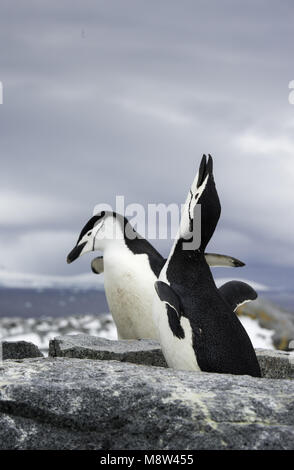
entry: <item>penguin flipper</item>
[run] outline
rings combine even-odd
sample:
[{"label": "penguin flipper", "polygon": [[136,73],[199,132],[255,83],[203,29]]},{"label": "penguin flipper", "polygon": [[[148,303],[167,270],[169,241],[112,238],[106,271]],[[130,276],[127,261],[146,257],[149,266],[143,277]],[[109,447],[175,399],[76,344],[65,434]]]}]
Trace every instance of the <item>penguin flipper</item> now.
[{"label": "penguin flipper", "polygon": [[160,300],[166,304],[166,308],[168,319],[169,325],[174,336],[180,339],[185,339],[185,333],[181,325],[181,321],[182,305],[179,297],[173,289],[169,285],[164,282],[160,281],[155,281],[155,288]]},{"label": "penguin flipper", "polygon": [[174,309],[177,314],[177,315],[180,319],[182,308],[181,302],[179,297],[173,289],[166,283],[162,281],[156,281],[155,284],[155,288],[160,300],[164,302],[173,309]]},{"label": "penguin flipper", "polygon": [[[208,265],[212,267],[241,267],[245,266],[245,263],[234,257],[227,255],[212,253],[205,253],[205,258]],[[168,260],[164,258],[164,262],[163,265]]]},{"label": "penguin flipper", "polygon": [[226,283],[219,288],[219,291],[221,294],[230,305],[234,312],[241,305],[257,298],[257,294],[255,290],[250,286],[246,283],[239,281],[231,281]]},{"label": "penguin flipper", "polygon": [[214,267],[240,267],[245,266],[245,263],[244,263],[236,258],[227,255],[212,253],[205,253],[205,258],[208,265]]},{"label": "penguin flipper", "polygon": [[104,272],[104,265],[103,256],[99,256],[99,257],[94,258],[91,263],[91,268],[93,273],[98,274],[100,274]]}]

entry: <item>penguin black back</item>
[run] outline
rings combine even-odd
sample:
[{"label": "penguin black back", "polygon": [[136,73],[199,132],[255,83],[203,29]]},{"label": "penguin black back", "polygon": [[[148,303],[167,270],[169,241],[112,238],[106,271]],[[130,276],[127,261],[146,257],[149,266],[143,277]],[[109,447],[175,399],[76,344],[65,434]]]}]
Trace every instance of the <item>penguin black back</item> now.
[{"label": "penguin black back", "polygon": [[[168,279],[173,290],[181,301],[181,314],[189,320],[193,333],[193,345],[199,366],[202,371],[238,374],[248,374],[253,376],[260,377],[260,370],[254,349],[246,331],[236,315],[226,301],[220,294],[214,282],[211,272],[203,254],[199,252],[184,252],[179,246],[175,251],[170,267]],[[197,270],[194,269],[197,263]]]},{"label": "penguin black back", "polygon": [[[211,155],[207,160],[203,155],[198,174],[191,188],[183,213],[178,237],[165,266],[162,271],[156,284],[156,289],[160,299],[165,303],[169,324],[174,336],[179,339],[177,346],[180,349],[188,339],[188,332],[183,326],[187,319],[191,332],[192,344],[198,365],[202,371],[237,374],[245,374],[260,377],[261,373],[255,352],[247,333],[232,308],[234,302],[228,302],[224,296],[218,290],[204,255],[204,251],[215,229],[220,216],[221,208],[213,176]],[[199,248],[195,250],[184,249],[187,225],[195,231],[199,227],[193,227],[194,221],[194,209],[196,204],[201,204],[201,242]],[[180,350],[173,353],[181,355]]]}]

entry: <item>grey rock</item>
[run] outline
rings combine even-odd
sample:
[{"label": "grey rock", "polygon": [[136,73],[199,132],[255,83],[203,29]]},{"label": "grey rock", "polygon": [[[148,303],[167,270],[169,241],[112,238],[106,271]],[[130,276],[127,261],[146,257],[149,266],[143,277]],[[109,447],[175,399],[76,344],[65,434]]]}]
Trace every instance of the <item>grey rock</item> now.
[{"label": "grey rock", "polygon": [[261,370],[262,376],[266,378],[281,379],[294,379],[294,353],[286,352],[284,351],[272,350],[256,349],[256,353],[257,357]]},{"label": "grey rock", "polygon": [[11,359],[21,359],[26,358],[43,357],[43,355],[40,351],[37,346],[30,342],[24,341],[17,341],[13,342],[5,341],[0,341],[0,359],[4,360]]},{"label": "grey rock", "polygon": [[121,340],[115,341],[88,335],[70,335],[57,337],[50,341],[49,346],[49,356],[56,357],[64,357],[85,359],[106,360],[117,360],[122,362],[126,362],[156,366],[166,367],[167,365],[158,342],[151,340]]},{"label": "grey rock", "polygon": [[175,371],[171,369],[111,361],[99,361],[64,358],[39,358],[20,361],[4,361],[0,368],[0,449],[7,449],[176,449],[294,449],[294,380],[277,380],[207,373]]},{"label": "grey rock", "polygon": [[[50,341],[49,350],[49,355],[53,357],[64,357],[85,359],[106,360],[117,360],[123,362],[128,362],[153,366],[167,367],[167,365],[158,342],[151,340],[124,340],[114,341],[88,335],[70,335],[55,338]],[[257,349],[256,352],[261,369],[263,377],[280,379],[287,378],[294,378],[294,353],[271,350]]]}]

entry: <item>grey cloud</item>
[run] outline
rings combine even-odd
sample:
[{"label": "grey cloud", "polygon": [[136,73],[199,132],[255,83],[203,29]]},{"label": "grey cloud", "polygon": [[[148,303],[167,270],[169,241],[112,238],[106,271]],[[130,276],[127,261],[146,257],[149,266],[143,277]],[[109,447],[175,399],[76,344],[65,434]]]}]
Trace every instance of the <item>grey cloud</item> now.
[{"label": "grey cloud", "polygon": [[[290,213],[285,227],[285,218],[292,201],[293,165],[292,161],[294,109],[288,102],[288,82],[293,78],[293,3],[268,1],[182,1],[129,1],[40,2],[25,0],[16,6],[7,0],[1,3],[0,28],[1,32],[0,77],[4,85],[4,104],[0,106],[1,164],[1,193],[23,194],[23,198],[53,199],[61,202],[45,210],[50,212],[47,219],[41,207],[36,207],[34,217],[16,222],[0,216],[2,247],[8,234],[13,243],[5,248],[6,264],[24,261],[24,270],[68,274],[69,268],[61,261],[66,245],[64,233],[68,234],[68,249],[97,202],[113,203],[117,194],[124,194],[128,203],[183,202],[203,152],[214,154],[216,180],[223,207],[222,219],[211,245],[218,250],[225,248],[236,256],[240,254],[262,264],[289,265],[294,248],[292,238],[294,223]],[[269,148],[263,155],[239,144],[247,135],[269,140]],[[29,232],[35,244],[41,231],[40,246],[45,248],[43,260],[29,256],[29,238],[20,238]],[[45,243],[51,230],[54,235],[55,250],[46,253]],[[89,268],[86,259],[69,269],[72,274]],[[12,199],[5,209],[17,219],[17,211]],[[282,148],[277,155],[277,143],[288,139],[289,149]],[[164,252],[171,244],[167,242],[157,244]],[[58,245],[58,229],[62,235]]]}]

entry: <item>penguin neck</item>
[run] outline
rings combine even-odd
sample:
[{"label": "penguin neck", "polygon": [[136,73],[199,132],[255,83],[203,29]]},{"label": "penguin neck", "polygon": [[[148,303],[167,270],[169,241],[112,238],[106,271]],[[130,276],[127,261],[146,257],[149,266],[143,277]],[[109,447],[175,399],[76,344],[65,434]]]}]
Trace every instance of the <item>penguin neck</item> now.
[{"label": "penguin neck", "polygon": [[117,259],[117,262],[119,262],[120,257],[126,255],[124,256],[130,255],[132,254],[130,250],[128,248],[126,244],[124,239],[119,240],[111,241],[109,243],[105,244],[105,246],[103,250],[103,256],[104,260],[106,260],[113,257],[114,255]]},{"label": "penguin neck", "polygon": [[204,276],[207,279],[213,279],[211,272],[205,258],[204,252],[201,250],[184,250],[182,244],[183,240],[180,239],[175,246],[174,252],[168,262],[166,275],[169,282],[178,283],[180,278],[183,284],[187,287],[191,285],[199,284],[199,280],[203,279]]},{"label": "penguin neck", "polygon": [[169,258],[171,259],[173,256],[180,257],[184,260],[198,264],[203,262],[204,261],[205,263],[205,259],[204,250],[200,249],[196,250],[193,250],[185,249],[184,245],[188,242],[182,238],[179,238],[175,244],[174,247],[173,251]]},{"label": "penguin neck", "polygon": [[180,239],[175,247],[174,256],[179,257],[185,262],[188,264],[193,264],[197,266],[198,266],[204,263],[206,264],[204,252],[203,250],[190,250],[184,249],[183,245],[184,245],[185,241],[182,239]]}]

